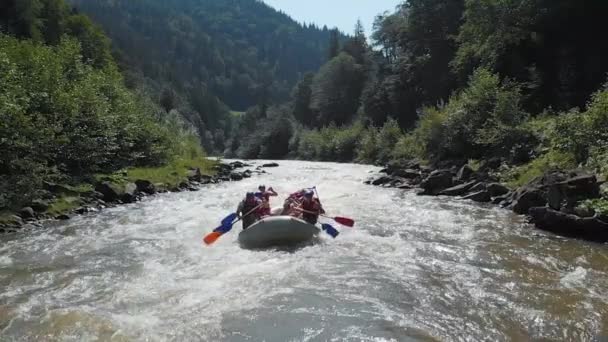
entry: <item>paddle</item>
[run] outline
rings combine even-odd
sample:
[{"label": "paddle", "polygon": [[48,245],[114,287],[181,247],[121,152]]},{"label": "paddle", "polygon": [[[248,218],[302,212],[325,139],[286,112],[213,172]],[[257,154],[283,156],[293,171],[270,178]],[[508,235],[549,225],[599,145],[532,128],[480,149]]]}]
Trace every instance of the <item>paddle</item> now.
[{"label": "paddle", "polygon": [[353,227],[355,223],[353,219],[348,218],[344,217],[332,217],[322,214],[304,210],[305,209],[297,209],[300,211],[311,214],[317,214],[320,216],[331,219],[339,223],[339,224],[343,225],[347,227]]},{"label": "paddle", "polygon": [[338,231],[332,226],[329,224],[325,223],[323,224],[322,225],[322,229],[328,234],[332,237],[335,238],[339,235],[339,231]]},{"label": "paddle", "polygon": [[245,217],[249,216],[251,214],[260,207],[261,207],[262,203],[244,215],[237,219],[235,219],[239,216],[235,213],[230,214],[221,221],[221,225],[205,236],[203,240],[206,245],[210,245],[212,244],[223,235],[227,233],[232,229],[233,225],[237,223]]}]

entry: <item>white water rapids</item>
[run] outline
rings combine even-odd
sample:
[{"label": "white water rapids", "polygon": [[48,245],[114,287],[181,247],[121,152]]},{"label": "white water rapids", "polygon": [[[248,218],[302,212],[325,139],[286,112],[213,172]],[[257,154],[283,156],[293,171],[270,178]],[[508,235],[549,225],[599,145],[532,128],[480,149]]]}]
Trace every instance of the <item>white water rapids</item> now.
[{"label": "white water rapids", "polygon": [[[376,167],[344,164],[279,161],[280,167],[241,182],[212,185],[199,191],[158,195],[136,204],[122,206],[17,234],[0,236],[0,341],[444,341],[573,340],[599,340],[608,336],[608,250],[606,246],[559,238],[534,230],[507,210],[454,199],[416,196],[414,192],[374,187],[361,184]],[[278,206],[289,192],[316,185],[328,213],[356,219],[355,229],[334,225],[342,233],[334,240],[324,235],[320,244],[289,252],[276,250],[256,251],[241,250],[236,241],[241,224],[211,247],[203,246],[201,239],[235,208],[246,191],[254,191],[258,184],[273,186],[281,196],[272,203]]]}]

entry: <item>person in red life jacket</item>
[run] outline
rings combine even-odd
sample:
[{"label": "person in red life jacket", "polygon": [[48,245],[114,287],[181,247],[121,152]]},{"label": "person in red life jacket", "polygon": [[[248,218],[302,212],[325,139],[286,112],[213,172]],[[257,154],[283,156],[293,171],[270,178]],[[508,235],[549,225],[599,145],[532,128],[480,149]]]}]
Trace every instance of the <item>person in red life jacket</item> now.
[{"label": "person in red life jacket", "polygon": [[302,219],[307,222],[311,224],[316,224],[319,216],[319,214],[324,214],[325,212],[318,198],[315,198],[312,191],[308,190],[304,195],[301,204],[300,208],[302,211]]},{"label": "person in red life jacket", "polygon": [[260,210],[262,203],[260,199],[256,198],[254,192],[248,192],[244,200],[239,203],[239,204],[236,212],[240,219],[242,216],[242,225],[244,230],[246,229],[254,223],[259,219],[261,215]]},{"label": "person in red life jacket", "polygon": [[287,199],[284,201],[283,210],[281,215],[286,215],[298,217],[300,213],[297,209],[300,205],[306,191],[305,189],[302,189],[289,195]]},{"label": "person in red life jacket", "polygon": [[265,185],[260,185],[258,188],[259,192],[257,194],[256,192],[256,197],[260,199],[263,203],[261,210],[260,208],[261,214],[263,216],[270,216],[271,214],[270,199],[271,195],[273,197],[278,196],[278,193],[271,187],[269,187],[267,192]]}]

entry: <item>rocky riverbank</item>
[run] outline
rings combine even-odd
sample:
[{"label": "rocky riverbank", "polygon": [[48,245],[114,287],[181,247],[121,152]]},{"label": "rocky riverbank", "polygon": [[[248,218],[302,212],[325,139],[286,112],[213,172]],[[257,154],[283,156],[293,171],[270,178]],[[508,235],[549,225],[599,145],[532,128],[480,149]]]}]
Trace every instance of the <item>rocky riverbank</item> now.
[{"label": "rocky riverbank", "polygon": [[100,177],[94,182],[76,187],[67,185],[45,183],[45,188],[40,197],[21,209],[17,212],[4,212],[0,217],[0,233],[6,233],[15,232],[27,226],[38,226],[43,220],[68,220],[74,215],[98,211],[108,207],[136,202],[146,197],[161,193],[187,191],[196,191],[209,184],[231,181],[239,181],[257,174],[264,173],[263,167],[272,167],[276,165],[264,165],[251,169],[252,165],[236,161],[229,163],[218,163],[212,166],[212,171],[207,174],[196,168],[189,169],[183,181],[177,184],[155,183],[146,179],[138,179],[131,182],[127,180],[120,174]]},{"label": "rocky riverbank", "polygon": [[597,176],[584,170],[552,171],[534,179],[525,185],[511,190],[499,181],[492,171],[496,168],[488,162],[475,171],[468,165],[439,168],[427,167],[415,161],[403,161],[389,165],[381,171],[383,175],[369,179],[366,183],[377,186],[405,189],[418,189],[418,195],[441,196],[455,196],[462,199],[483,203],[492,203],[511,210],[520,215],[526,215],[537,228],[555,233],[563,236],[579,238],[600,243],[608,242],[608,216],[603,215],[581,205],[585,200],[600,198],[603,181],[599,181]]}]

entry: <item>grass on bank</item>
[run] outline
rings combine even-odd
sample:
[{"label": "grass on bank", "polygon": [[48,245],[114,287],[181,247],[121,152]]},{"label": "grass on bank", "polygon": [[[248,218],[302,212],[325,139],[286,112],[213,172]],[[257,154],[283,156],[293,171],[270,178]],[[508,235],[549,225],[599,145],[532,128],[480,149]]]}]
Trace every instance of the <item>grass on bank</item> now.
[{"label": "grass on bank", "polygon": [[189,170],[192,169],[200,168],[202,174],[212,175],[214,171],[212,169],[216,162],[201,156],[196,157],[186,158],[179,158],[175,159],[167,165],[158,167],[153,167],[131,168],[126,171],[126,180],[133,182],[137,180],[147,180],[155,184],[160,183],[170,186],[176,186],[187,180],[187,175]]}]

